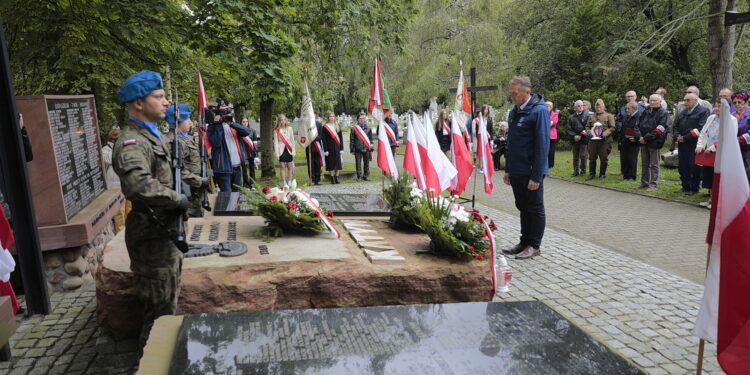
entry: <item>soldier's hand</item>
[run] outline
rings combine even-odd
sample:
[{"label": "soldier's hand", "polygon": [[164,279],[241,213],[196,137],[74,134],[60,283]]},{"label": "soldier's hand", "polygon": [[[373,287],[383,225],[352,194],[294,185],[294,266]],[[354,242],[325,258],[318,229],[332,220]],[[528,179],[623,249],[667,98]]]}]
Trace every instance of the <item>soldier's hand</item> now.
[{"label": "soldier's hand", "polygon": [[209,186],[209,182],[210,182],[208,177],[203,177],[201,180],[201,188],[205,188]]},{"label": "soldier's hand", "polygon": [[187,196],[185,194],[181,194],[180,202],[179,203],[178,208],[179,210],[184,212],[187,211],[190,206],[190,203]]}]

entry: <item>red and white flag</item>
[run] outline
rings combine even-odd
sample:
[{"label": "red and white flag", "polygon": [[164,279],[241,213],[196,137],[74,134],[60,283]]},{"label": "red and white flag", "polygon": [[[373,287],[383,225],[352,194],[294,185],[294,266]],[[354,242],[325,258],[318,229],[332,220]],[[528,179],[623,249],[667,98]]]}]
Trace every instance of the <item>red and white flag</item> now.
[{"label": "red and white flag", "polygon": [[202,79],[201,73],[198,71],[197,86],[197,96],[198,102],[197,106],[198,112],[198,119],[200,132],[199,137],[203,138],[203,142],[207,150],[211,150],[211,145],[204,128],[204,109],[208,107],[208,101],[204,85]]},{"label": "red and white flag", "polygon": [[368,113],[380,122],[384,119],[384,115],[390,111],[391,107],[390,99],[387,91],[384,87],[380,66],[379,58],[378,60],[376,57],[373,69],[373,74],[371,84],[370,96],[368,104]]},{"label": "red and white flag", "polygon": [[477,141],[476,148],[476,154],[481,164],[482,171],[481,171],[484,177],[484,189],[487,194],[492,194],[493,188],[492,175],[494,171],[494,166],[491,152],[492,148],[490,138],[487,129],[486,119],[483,118],[480,112],[478,119],[477,133],[476,137]]},{"label": "red and white flag", "polygon": [[[419,134],[417,139],[422,165],[422,170],[424,171],[426,187],[430,196],[438,196],[442,191],[450,188],[453,179],[457,174],[457,170],[446,156],[441,150],[436,134],[432,131],[428,131],[425,124],[432,124],[428,111],[424,113],[424,123],[420,125],[417,117],[417,123],[422,127],[423,133]],[[418,137],[421,135],[423,138]]]},{"label": "red and white flag", "polygon": [[457,171],[457,175],[453,180],[453,186],[454,194],[459,195],[466,190],[466,186],[473,170],[473,167],[470,154],[463,137],[458,121],[457,110],[452,111],[453,119],[451,123],[451,135],[452,139],[451,146],[451,157],[453,164]]},{"label": "red and white flag", "polygon": [[15,242],[14,235],[12,230],[3,210],[0,207],[0,282],[8,282],[10,277],[11,272],[15,269],[16,264],[12,256],[8,250]]},{"label": "red and white flag", "polygon": [[461,61],[461,65],[455,100],[454,108],[457,112],[454,116],[454,121],[458,121],[462,133],[466,143],[471,143],[471,137],[466,128],[466,124],[471,117],[472,111],[470,97],[463,74],[463,67]]},{"label": "red and white flag", "polygon": [[398,179],[398,171],[392,151],[386,129],[388,126],[386,123],[381,121],[379,125],[378,134],[377,163],[379,168],[383,170],[385,174],[391,176],[394,180]]},{"label": "red and white flag", "polygon": [[420,131],[419,126],[415,123],[416,116],[412,115],[407,117],[407,129],[405,150],[403,166],[405,170],[411,173],[415,178],[419,189],[425,190],[426,186],[424,173],[422,169],[422,163],[417,139]]},{"label": "red and white flag", "polygon": [[716,343],[718,361],[724,371],[730,375],[750,374],[750,293],[750,214],[750,188],[746,176],[739,144],[736,137],[738,128],[736,119],[730,113],[729,104],[723,99],[720,120],[720,137],[715,166],[711,217],[709,223],[707,241],[712,244],[706,278],[703,298],[695,324],[694,333],[697,337]]}]

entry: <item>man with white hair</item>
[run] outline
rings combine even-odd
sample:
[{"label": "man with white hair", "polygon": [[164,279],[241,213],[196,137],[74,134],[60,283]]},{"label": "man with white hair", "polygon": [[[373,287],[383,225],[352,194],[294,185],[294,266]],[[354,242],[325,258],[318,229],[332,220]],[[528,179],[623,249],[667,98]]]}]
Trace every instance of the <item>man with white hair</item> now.
[{"label": "man with white hair", "polygon": [[588,121],[589,113],[584,102],[578,99],[575,103],[575,112],[568,117],[567,133],[571,138],[571,142],[573,157],[573,172],[572,176],[575,177],[586,173],[588,156],[587,146],[588,142],[588,134],[585,129],[585,125]]},{"label": "man with white hair", "polygon": [[641,113],[640,119],[638,127],[640,135],[639,143],[644,146],[641,149],[642,169],[641,188],[647,188],[649,192],[656,190],[657,183],[659,176],[659,165],[660,157],[659,152],[665,143],[668,131],[669,114],[662,108],[662,97],[658,94],[652,94],[649,99],[649,107]]},{"label": "man with white hair", "polygon": [[[684,93],[685,95],[690,94],[694,94],[698,99],[698,104],[703,107],[709,110],[709,112],[713,110],[713,106],[709,102],[705,100],[700,98],[700,90],[695,86],[689,86]],[[680,101],[675,108],[674,117],[675,121],[678,116],[685,108],[685,101]]]},{"label": "man with white hair", "polygon": [[673,129],[673,141],[678,142],[679,171],[682,184],[682,191],[689,195],[693,195],[698,193],[701,174],[701,168],[695,164],[695,150],[701,130],[709,115],[709,110],[698,104],[699,97],[693,93],[687,93],[684,97],[684,104],[685,108],[678,115],[674,122]]}]

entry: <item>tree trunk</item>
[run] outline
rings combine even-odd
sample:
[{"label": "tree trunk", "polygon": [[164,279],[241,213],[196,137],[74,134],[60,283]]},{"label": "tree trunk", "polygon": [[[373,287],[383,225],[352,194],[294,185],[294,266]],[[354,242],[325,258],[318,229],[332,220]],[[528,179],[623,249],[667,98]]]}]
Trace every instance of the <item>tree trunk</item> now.
[{"label": "tree trunk", "polygon": [[273,123],[272,119],[274,99],[269,97],[260,101],[260,125],[261,147],[262,154],[261,159],[261,177],[275,177],[275,170],[274,166],[275,162],[275,154],[273,146]]},{"label": "tree trunk", "polygon": [[708,42],[709,64],[712,82],[712,88],[713,98],[718,97],[719,92],[724,88],[731,88],[733,83],[732,65],[734,54],[735,30],[734,26],[725,27],[724,22],[724,11],[731,11],[735,10],[736,0],[711,0],[709,4],[709,14],[716,14],[708,19]]}]

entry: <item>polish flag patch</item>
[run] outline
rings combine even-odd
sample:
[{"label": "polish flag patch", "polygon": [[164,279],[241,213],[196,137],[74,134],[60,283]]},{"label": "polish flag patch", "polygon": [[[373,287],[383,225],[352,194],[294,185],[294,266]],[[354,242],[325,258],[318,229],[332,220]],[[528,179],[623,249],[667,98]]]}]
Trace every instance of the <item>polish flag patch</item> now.
[{"label": "polish flag patch", "polygon": [[135,145],[137,143],[135,139],[126,139],[128,140],[124,140],[122,143],[123,146],[131,145]]}]

